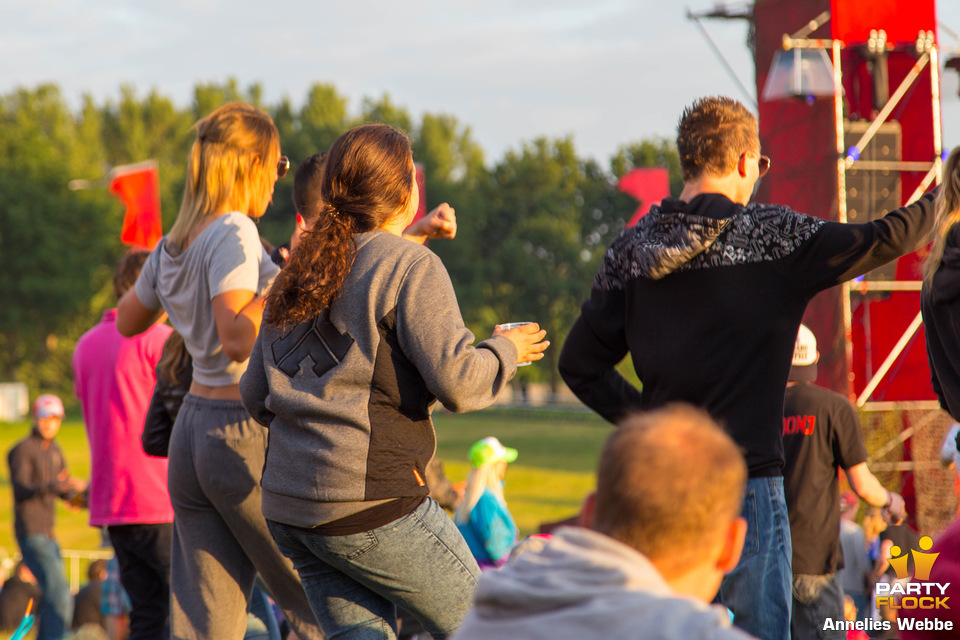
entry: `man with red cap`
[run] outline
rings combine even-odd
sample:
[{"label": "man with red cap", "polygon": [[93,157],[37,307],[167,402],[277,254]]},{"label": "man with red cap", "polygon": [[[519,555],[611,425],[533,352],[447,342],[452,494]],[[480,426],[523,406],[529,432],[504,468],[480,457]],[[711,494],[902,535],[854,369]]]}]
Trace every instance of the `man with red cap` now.
[{"label": "man with red cap", "polygon": [[14,521],[15,533],[24,562],[36,578],[42,594],[37,613],[38,619],[37,640],[60,640],[68,630],[72,614],[72,600],[63,569],[63,562],[59,546],[53,535],[56,499],[73,500],[86,489],[86,481],[71,477],[67,471],[63,454],[54,439],[59,431],[64,414],[63,404],[58,396],[45,394],[38,397],[34,406],[34,420],[31,434],[17,443],[7,455],[14,498]]},{"label": "man with red cap", "polygon": [[[867,453],[855,408],[844,396],[816,385],[818,353],[814,333],[802,324],[797,336],[790,374],[784,400],[783,443],[785,458],[784,481],[793,547],[793,596],[791,626],[791,640],[828,638],[825,619],[844,620],[843,590],[838,572],[844,562],[840,544],[840,499],[838,469],[843,469],[854,491],[869,504],[884,508],[895,522],[904,516],[904,504],[901,496],[885,489],[866,466]],[[847,633],[840,629],[833,632],[836,638],[843,640]]]}]

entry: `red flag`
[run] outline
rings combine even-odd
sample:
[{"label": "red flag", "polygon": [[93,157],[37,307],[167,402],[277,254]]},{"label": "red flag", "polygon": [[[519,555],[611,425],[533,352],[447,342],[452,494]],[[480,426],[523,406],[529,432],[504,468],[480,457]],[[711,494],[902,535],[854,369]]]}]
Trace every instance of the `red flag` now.
[{"label": "red flag", "polygon": [[157,164],[153,160],[141,163],[116,167],[110,173],[109,191],[118,197],[126,206],[126,210],[120,237],[122,243],[133,247],[151,250],[155,247],[162,235],[162,227],[159,188],[159,176]]},{"label": "red flag", "polygon": [[618,183],[619,190],[632,196],[640,203],[634,214],[626,226],[631,227],[637,224],[640,218],[648,212],[651,205],[658,204],[664,198],[670,196],[669,185],[669,174],[668,169],[660,167],[654,168],[635,168],[623,176]]}]

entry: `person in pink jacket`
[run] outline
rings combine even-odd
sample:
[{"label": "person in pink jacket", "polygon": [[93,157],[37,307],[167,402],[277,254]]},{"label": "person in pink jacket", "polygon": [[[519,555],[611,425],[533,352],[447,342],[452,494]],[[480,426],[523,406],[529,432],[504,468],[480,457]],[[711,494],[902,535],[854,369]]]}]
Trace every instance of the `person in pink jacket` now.
[{"label": "person in pink jacket", "polygon": [[[167,459],[148,456],[143,452],[140,439],[146,413],[156,381],[155,368],[171,328],[161,323],[155,324],[142,334],[129,338],[122,337],[116,327],[116,308],[104,312],[101,322],[81,337],[73,355],[75,391],[81,402],[91,455],[91,476],[89,488],[90,526],[107,527],[117,556],[122,582],[131,600],[130,640],[158,640],[164,636],[169,616],[169,582],[173,511],[167,487]],[[148,253],[134,252],[126,255],[117,265],[113,279],[114,292],[118,299],[134,284]]]}]

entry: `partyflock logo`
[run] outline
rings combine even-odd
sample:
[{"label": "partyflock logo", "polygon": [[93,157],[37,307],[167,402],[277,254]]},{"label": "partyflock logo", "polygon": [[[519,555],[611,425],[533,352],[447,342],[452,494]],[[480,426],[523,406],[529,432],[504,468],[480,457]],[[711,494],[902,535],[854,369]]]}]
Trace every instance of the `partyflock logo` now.
[{"label": "partyflock logo", "polygon": [[[939,553],[924,553],[932,548],[933,542],[929,536],[923,536],[919,541],[919,546],[922,551],[912,550],[915,566],[914,579],[927,582]],[[902,550],[897,546],[892,546],[891,551],[891,556],[888,561],[893,568],[898,579],[904,579],[909,577],[907,565],[908,561],[907,553],[901,556]]]},{"label": "partyflock logo", "polygon": [[[929,616],[935,611],[951,609],[946,593],[951,583],[930,582],[930,574],[940,553],[928,553],[934,544],[928,535],[919,540],[919,550],[911,550],[907,553],[896,545],[891,548],[891,556],[888,560],[896,575],[896,580],[891,582],[877,582],[874,593],[877,609],[881,611],[891,611],[896,613],[896,625],[899,630],[953,630],[953,621]],[[893,625],[885,615],[882,621],[867,617],[861,620],[846,621],[826,619],[823,630],[841,630],[890,631]],[[914,576],[910,579],[908,562],[912,556],[914,563]]]},{"label": "partyflock logo", "polygon": [[[913,629],[926,630],[952,630],[953,622],[931,617],[926,613],[917,617],[920,610],[933,611],[951,609],[946,593],[951,583],[930,582],[931,572],[940,553],[928,553],[934,544],[930,536],[923,536],[919,541],[920,550],[910,550],[909,554],[897,546],[891,547],[891,556],[888,560],[898,579],[892,582],[878,582],[875,587],[875,598],[878,609],[886,608],[897,611],[897,627],[901,630]],[[909,580],[908,559],[913,557],[914,571],[913,578]]]},{"label": "partyflock logo", "polygon": [[[896,610],[935,609],[950,609],[946,589],[949,585],[929,581],[931,572],[939,553],[926,553],[932,548],[933,542],[929,536],[923,536],[919,542],[920,550],[911,550],[909,555],[897,546],[891,547],[891,556],[888,560],[896,575],[897,580],[893,582],[878,582],[875,587],[876,605],[878,609],[885,606]],[[911,555],[914,561],[914,573],[913,580],[905,582],[910,576],[908,570],[908,562]]]}]

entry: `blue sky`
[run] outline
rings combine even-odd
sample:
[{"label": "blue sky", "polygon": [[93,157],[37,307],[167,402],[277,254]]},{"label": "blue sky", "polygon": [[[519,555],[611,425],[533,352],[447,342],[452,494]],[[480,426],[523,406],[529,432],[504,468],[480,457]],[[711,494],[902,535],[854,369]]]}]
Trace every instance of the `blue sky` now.
[{"label": "blue sky", "polygon": [[[100,99],[117,96],[121,83],[132,83],[142,95],[153,87],[182,105],[189,104],[194,83],[236,77],[242,86],[260,81],[268,104],[287,96],[298,106],[313,82],[332,82],[356,111],[362,98],[388,92],[396,103],[406,106],[415,117],[425,111],[450,113],[469,126],[491,161],[508,149],[534,137],[572,135],[580,153],[604,161],[623,143],[650,136],[671,136],[681,108],[699,95],[722,93],[744,98],[694,24],[684,16],[686,6],[696,12],[713,8],[715,0],[688,0],[687,6],[656,0],[499,0],[473,1],[407,0],[403,2],[304,0],[277,3],[211,0],[3,0],[3,19],[0,23],[0,93],[49,81],[59,84],[70,104],[77,105],[85,91]],[[740,22],[707,21],[709,33],[747,87],[754,83],[752,62],[745,45],[746,25]],[[948,144],[960,144],[960,79],[951,71],[943,80],[944,134]],[[939,21],[960,32],[960,1],[940,0]],[[941,47],[959,49],[960,44],[942,32]]]}]

